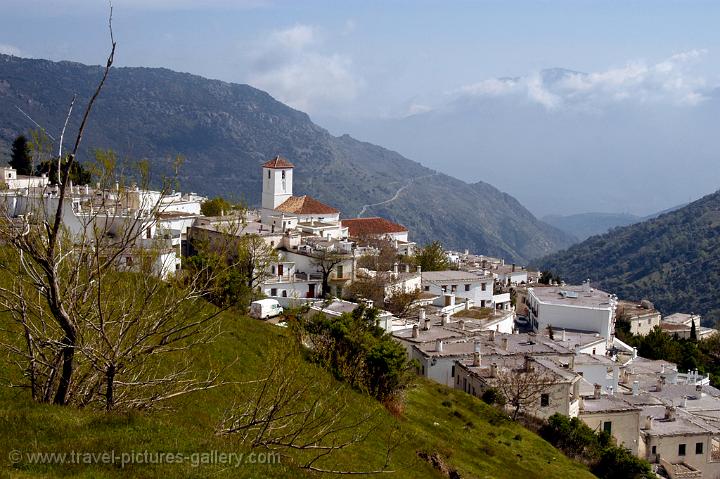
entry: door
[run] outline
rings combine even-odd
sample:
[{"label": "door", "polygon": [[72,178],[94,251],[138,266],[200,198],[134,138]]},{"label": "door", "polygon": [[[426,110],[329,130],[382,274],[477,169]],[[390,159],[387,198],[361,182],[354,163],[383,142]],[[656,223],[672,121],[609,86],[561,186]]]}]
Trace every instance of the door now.
[{"label": "door", "polygon": [[283,276],[284,270],[284,265],[282,264],[278,264],[277,273],[279,277]]},{"label": "door", "polygon": [[313,298],[315,297],[315,284],[309,284],[309,286],[308,297]]}]

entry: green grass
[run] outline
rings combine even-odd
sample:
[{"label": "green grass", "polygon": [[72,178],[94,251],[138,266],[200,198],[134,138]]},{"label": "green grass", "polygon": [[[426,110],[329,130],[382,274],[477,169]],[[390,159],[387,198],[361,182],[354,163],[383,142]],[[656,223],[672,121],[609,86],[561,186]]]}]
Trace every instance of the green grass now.
[{"label": "green grass", "polygon": [[[81,477],[94,478],[135,477],[161,478],[182,477],[229,477],[252,478],[328,477],[324,474],[306,472],[295,468],[288,459],[277,465],[245,465],[238,468],[226,466],[179,464],[114,466],[110,465],[63,465],[11,464],[9,451],[37,452],[100,452],[159,451],[191,454],[215,450],[223,452],[251,452],[235,437],[216,436],[214,432],[225,411],[243,394],[243,386],[227,386],[183,397],[166,404],[167,408],[148,412],[109,413],[36,404],[30,401],[28,391],[0,387],[0,474],[12,477]],[[372,399],[352,391],[346,393],[352,405],[350,414],[359,417],[369,411],[376,411],[382,420],[381,426],[366,442],[345,450],[322,465],[345,470],[366,470],[376,468],[384,462],[387,436],[399,427],[399,446],[393,453],[391,466],[396,472],[381,477],[444,477],[426,461],[419,458],[418,452],[436,455],[450,468],[458,470],[463,477],[491,478],[574,477],[592,477],[585,467],[568,459],[538,436],[510,421],[497,411],[465,393],[447,388],[425,380],[418,380],[417,385],[407,392],[405,411],[399,419],[389,414]],[[268,352],[283,343],[284,329],[228,313],[222,319],[224,333],[204,351],[195,351],[195,365],[200,369],[236,361],[226,372],[226,379],[236,382],[261,376]],[[17,374],[8,357],[0,356],[0,378],[11,378]],[[327,372],[315,369],[313,373],[327,380]]]}]

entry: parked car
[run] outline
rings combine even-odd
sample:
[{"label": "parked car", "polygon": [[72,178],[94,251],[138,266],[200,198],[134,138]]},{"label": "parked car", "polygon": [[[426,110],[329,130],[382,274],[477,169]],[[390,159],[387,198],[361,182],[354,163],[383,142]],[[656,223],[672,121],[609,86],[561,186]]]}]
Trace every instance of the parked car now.
[{"label": "parked car", "polygon": [[250,306],[250,316],[259,319],[266,319],[277,316],[282,314],[284,310],[280,305],[278,301],[274,299],[264,299],[253,301]]},{"label": "parked car", "polygon": [[529,325],[529,321],[527,317],[523,316],[517,316],[515,319],[515,323],[520,326],[525,326]]}]

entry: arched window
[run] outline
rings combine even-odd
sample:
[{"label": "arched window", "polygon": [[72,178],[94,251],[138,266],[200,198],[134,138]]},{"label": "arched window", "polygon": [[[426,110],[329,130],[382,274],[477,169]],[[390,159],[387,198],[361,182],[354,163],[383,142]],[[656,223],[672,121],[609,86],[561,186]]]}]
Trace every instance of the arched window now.
[{"label": "arched window", "polygon": [[271,172],[272,171],[268,170],[268,179],[272,178],[271,177]]}]

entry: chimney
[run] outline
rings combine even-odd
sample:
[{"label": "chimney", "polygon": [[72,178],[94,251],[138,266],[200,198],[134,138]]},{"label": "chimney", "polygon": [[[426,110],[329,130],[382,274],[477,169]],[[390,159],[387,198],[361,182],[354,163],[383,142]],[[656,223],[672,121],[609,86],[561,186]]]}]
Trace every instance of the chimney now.
[{"label": "chimney", "polygon": [[429,331],[431,328],[431,321],[429,318],[424,320],[424,330]]},{"label": "chimney", "polygon": [[436,352],[443,352],[443,343],[442,339],[437,339],[435,348]]},{"label": "chimney", "polygon": [[89,195],[89,185],[85,185],[85,195]]},{"label": "chimney", "polygon": [[399,270],[399,266],[397,262],[396,261],[393,265],[393,272],[396,276],[398,274]]},{"label": "chimney", "polygon": [[593,394],[594,399],[600,399],[601,395],[601,391],[602,387],[601,385],[596,383],[595,385],[594,383],[594,396]]},{"label": "chimney", "polygon": [[645,418],[645,420],[644,429],[648,430],[652,430],[653,426],[653,416],[647,415]]},{"label": "chimney", "polygon": [[657,379],[656,386],[656,392],[658,392],[662,391],[662,387],[664,383],[663,379],[661,377]]},{"label": "chimney", "polygon": [[490,330],[490,334],[489,339],[491,341],[495,341],[496,333],[496,331],[494,330]]},{"label": "chimney", "polygon": [[449,324],[449,317],[450,317],[449,313],[443,313],[441,317],[441,325],[445,326]]},{"label": "chimney", "polygon": [[632,384],[632,395],[635,396],[639,396],[640,391],[639,388],[639,381],[635,380]]},{"label": "chimney", "polygon": [[470,308],[470,304],[471,304],[469,299],[466,299],[465,304],[465,310],[469,310]]},{"label": "chimney", "polygon": [[508,349],[508,339],[507,337],[503,337],[501,340],[501,346],[503,350],[507,351]]},{"label": "chimney", "polygon": [[680,407],[685,408],[687,408],[687,396],[683,396]]},{"label": "chimney", "polygon": [[419,311],[419,322],[422,323],[425,321],[426,317],[426,312],[425,308],[420,308]]},{"label": "chimney", "polygon": [[465,322],[464,320],[460,320],[459,323],[460,330],[464,331],[465,329]]},{"label": "chimney", "polygon": [[481,343],[479,340],[475,340],[474,343],[474,352],[480,352],[481,350]]},{"label": "chimney", "polygon": [[409,264],[405,264],[405,273],[409,273],[410,271],[410,266]]},{"label": "chimney", "polygon": [[660,374],[664,374],[665,372],[665,364],[661,364],[661,367]]},{"label": "chimney", "polygon": [[534,365],[529,355],[525,355],[527,356],[524,356],[524,369],[525,371],[530,372],[534,371]]},{"label": "chimney", "polygon": [[473,353],[473,367],[479,367],[481,364],[481,353],[478,351],[477,351]]},{"label": "chimney", "polygon": [[564,343],[567,339],[566,335],[566,331],[564,328],[562,331],[562,340]]},{"label": "chimney", "polygon": [[497,363],[492,363],[490,367],[490,377],[494,377],[493,378],[497,377],[498,370],[498,366]]},{"label": "chimney", "polygon": [[672,406],[666,406],[665,411],[665,420],[670,421],[674,421],[675,419],[675,413],[676,415],[675,408]]},{"label": "chimney", "polygon": [[575,371],[574,370],[575,355],[574,354],[569,357],[568,369]]},{"label": "chimney", "polygon": [[637,358],[638,352],[637,347],[633,347],[633,350],[632,355],[633,359],[635,359]]},{"label": "chimney", "polygon": [[417,265],[416,270],[417,273],[422,273],[422,269],[421,265]]},{"label": "chimney", "polygon": [[417,325],[413,325],[412,330],[412,338],[418,338],[419,336],[419,326]]},{"label": "chimney", "polygon": [[516,268],[516,264],[514,263],[512,263],[512,267],[511,271],[514,272],[515,272]]}]

